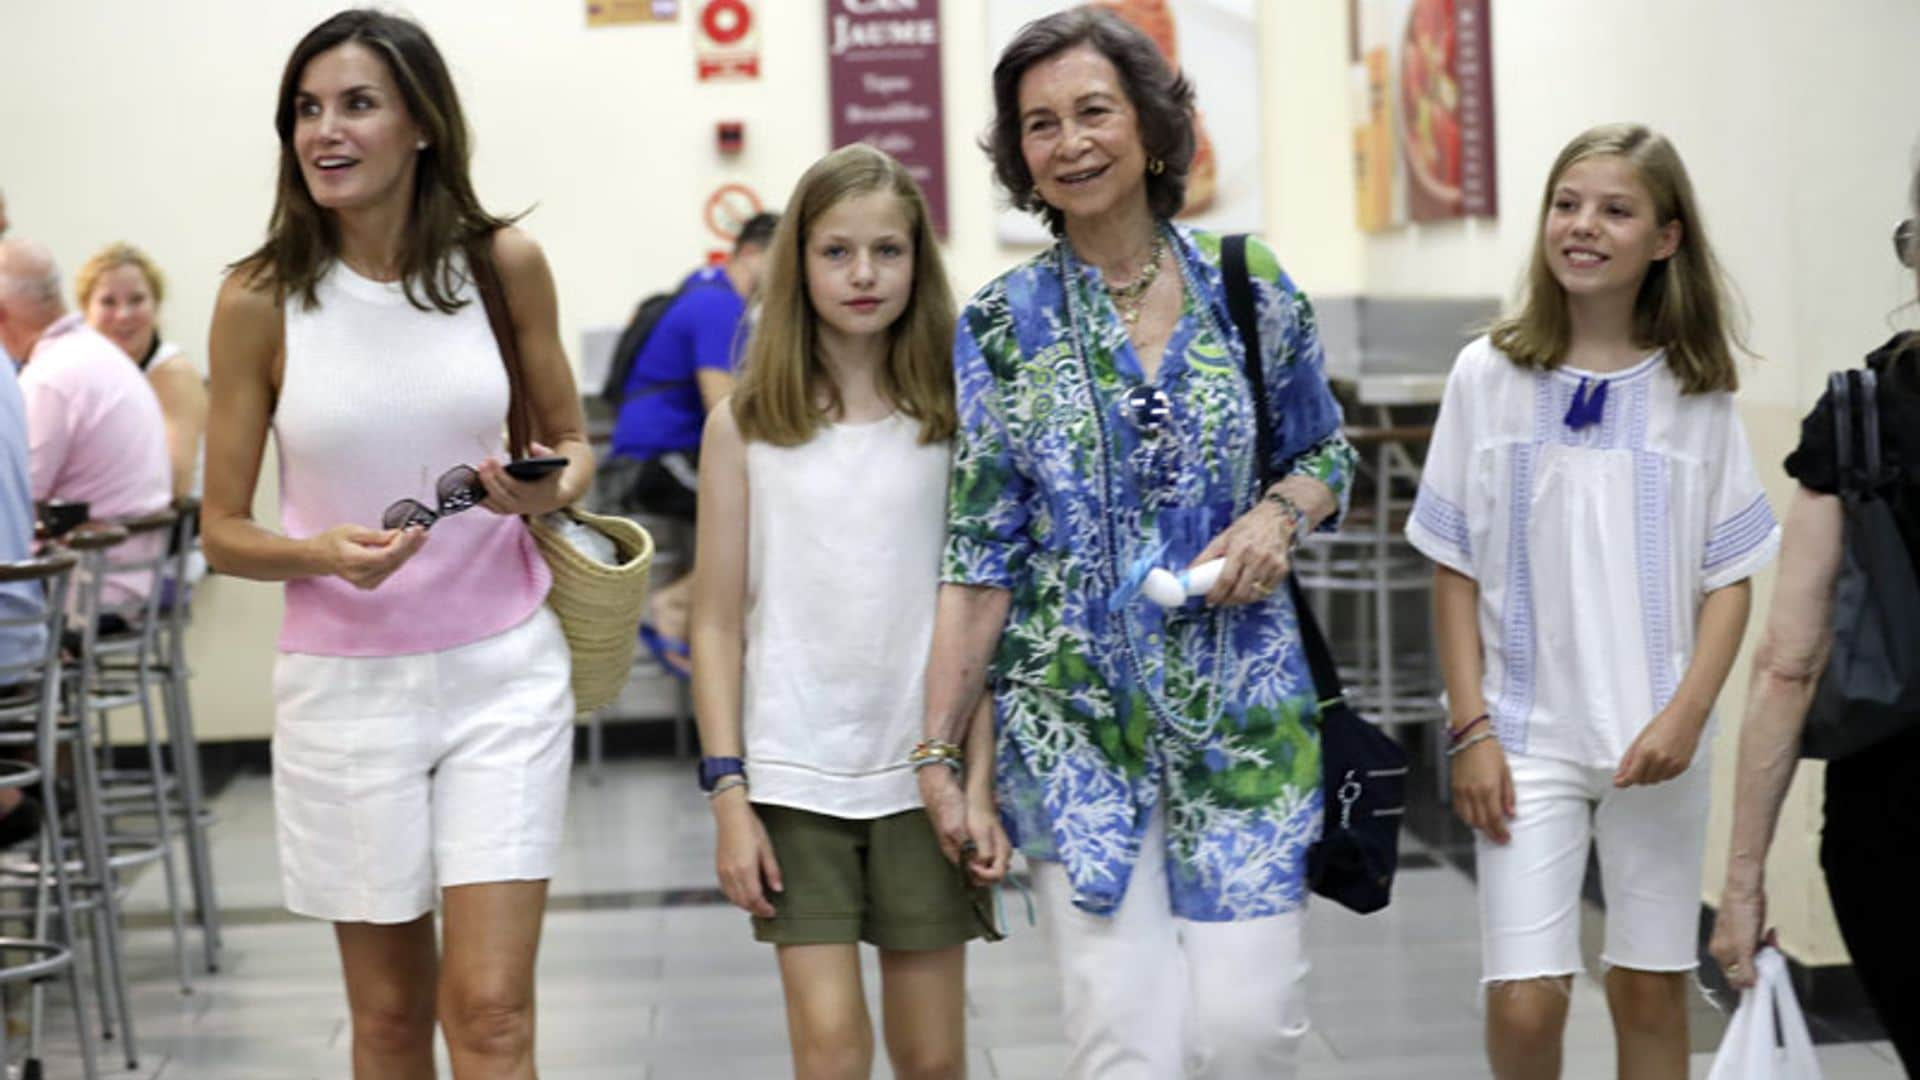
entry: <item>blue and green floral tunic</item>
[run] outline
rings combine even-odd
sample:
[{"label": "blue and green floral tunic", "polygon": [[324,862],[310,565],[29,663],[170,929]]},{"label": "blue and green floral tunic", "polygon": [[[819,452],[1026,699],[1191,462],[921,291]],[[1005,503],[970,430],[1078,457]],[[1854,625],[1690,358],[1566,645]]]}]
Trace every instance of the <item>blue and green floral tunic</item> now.
[{"label": "blue and green floral tunic", "polygon": [[[944,581],[1010,589],[1010,616],[993,665],[1001,812],[1016,844],[1029,858],[1061,861],[1084,911],[1111,914],[1124,896],[1153,808],[1164,805],[1167,850],[1144,855],[1167,859],[1173,914],[1190,920],[1234,921],[1288,912],[1304,904],[1305,852],[1322,822],[1317,700],[1286,589],[1257,604],[1215,610],[1195,601],[1169,612],[1128,594],[1123,583],[1144,566],[1183,567],[1259,497],[1251,395],[1225,300],[1217,236],[1166,225],[1187,298],[1154,382],[1147,381],[1098,273],[1062,243],[988,284],[963,309],[955,345],[960,421],[951,485]],[[1354,459],[1328,386],[1312,310],[1265,244],[1248,244],[1274,442],[1273,475],[1306,474],[1326,483],[1344,504]]]}]

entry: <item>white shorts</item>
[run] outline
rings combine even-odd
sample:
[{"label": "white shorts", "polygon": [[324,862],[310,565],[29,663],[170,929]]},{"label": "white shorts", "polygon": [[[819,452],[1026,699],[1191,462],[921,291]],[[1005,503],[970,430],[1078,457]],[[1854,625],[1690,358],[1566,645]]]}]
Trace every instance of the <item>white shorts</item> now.
[{"label": "white shorts", "polygon": [[1517,804],[1509,844],[1499,845],[1476,833],[1476,856],[1483,941],[1483,982],[1492,982],[1574,974],[1583,968],[1580,947],[1581,891],[1590,849],[1597,844],[1605,909],[1603,964],[1643,971],[1688,971],[1697,966],[1698,921],[1710,786],[1708,755],[1701,751],[1688,771],[1665,783],[1616,790],[1611,783],[1612,771],[1546,758],[1509,754]]},{"label": "white shorts", "polygon": [[281,875],[287,908],[297,914],[341,922],[406,923],[432,910],[438,887],[552,877],[562,830],[572,750],[571,658],[556,616],[544,604],[522,624],[480,641],[434,653],[388,657],[343,657],[282,653],[275,669],[276,716],[272,760]]}]

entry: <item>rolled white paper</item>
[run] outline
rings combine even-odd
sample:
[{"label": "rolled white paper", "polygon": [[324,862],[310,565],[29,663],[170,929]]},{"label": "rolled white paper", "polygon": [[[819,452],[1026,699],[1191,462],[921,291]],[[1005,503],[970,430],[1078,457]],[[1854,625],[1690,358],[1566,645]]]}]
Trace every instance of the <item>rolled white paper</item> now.
[{"label": "rolled white paper", "polygon": [[1214,559],[1195,567],[1177,573],[1159,568],[1150,571],[1142,584],[1141,591],[1149,600],[1162,607],[1172,607],[1184,603],[1188,597],[1206,595],[1217,582],[1224,565],[1224,559]]}]

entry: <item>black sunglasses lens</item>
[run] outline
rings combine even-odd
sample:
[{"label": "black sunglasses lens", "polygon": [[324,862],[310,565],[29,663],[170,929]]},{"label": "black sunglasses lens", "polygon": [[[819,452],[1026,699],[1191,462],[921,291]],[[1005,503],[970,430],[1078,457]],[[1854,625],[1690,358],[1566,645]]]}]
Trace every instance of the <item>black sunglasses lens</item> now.
[{"label": "black sunglasses lens", "polygon": [[439,515],[429,508],[414,499],[402,499],[390,505],[383,514],[382,521],[383,527],[389,529],[403,529],[411,526],[430,527]]},{"label": "black sunglasses lens", "polygon": [[445,515],[470,508],[485,499],[486,492],[475,470],[468,466],[460,465],[452,468],[442,475],[436,485],[436,493],[441,514]]},{"label": "black sunglasses lens", "polygon": [[1172,402],[1164,390],[1157,386],[1136,386],[1128,392],[1124,400],[1127,417],[1140,432],[1150,435],[1155,434],[1165,426],[1171,418]]},{"label": "black sunglasses lens", "polygon": [[1897,257],[1903,265],[1910,267],[1915,266],[1915,235],[1916,229],[1914,219],[1909,218],[1902,221],[1896,226],[1893,235],[1893,242]]}]

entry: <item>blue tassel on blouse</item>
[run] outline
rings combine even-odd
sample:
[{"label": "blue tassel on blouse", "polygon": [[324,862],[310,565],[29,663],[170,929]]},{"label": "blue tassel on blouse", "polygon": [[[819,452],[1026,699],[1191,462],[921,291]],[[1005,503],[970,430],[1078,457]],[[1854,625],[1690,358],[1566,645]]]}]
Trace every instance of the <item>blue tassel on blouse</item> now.
[{"label": "blue tassel on blouse", "polygon": [[1571,429],[1577,431],[1602,421],[1608,386],[1606,381],[1595,381],[1582,378],[1564,417],[1564,423]]}]

